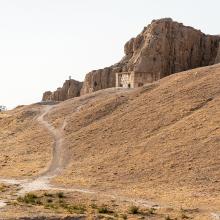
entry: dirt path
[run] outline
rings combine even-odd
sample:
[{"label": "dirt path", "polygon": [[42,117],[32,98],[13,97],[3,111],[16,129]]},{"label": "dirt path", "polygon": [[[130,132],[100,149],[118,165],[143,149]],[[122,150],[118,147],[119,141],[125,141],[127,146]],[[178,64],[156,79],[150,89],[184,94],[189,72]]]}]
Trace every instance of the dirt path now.
[{"label": "dirt path", "polygon": [[48,113],[54,107],[52,106],[46,106],[43,110],[41,114],[37,119],[38,122],[49,131],[52,136],[54,140],[52,147],[52,158],[49,167],[39,175],[38,176],[31,179],[18,180],[14,179],[0,179],[0,182],[12,185],[19,185],[21,189],[18,193],[19,195],[24,194],[32,191],[41,190],[47,190],[53,188],[50,184],[50,179],[58,175],[64,167],[64,161],[62,155],[62,145],[63,141],[62,136],[62,132],[64,128],[64,126],[61,127],[63,128],[57,129],[55,128],[44,119],[45,117]]},{"label": "dirt path", "polygon": [[62,149],[63,139],[63,133],[62,135],[63,130],[65,127],[65,123],[64,121],[64,125],[59,129],[54,128],[52,125],[47,122],[44,118],[49,112],[53,107],[54,106],[46,106],[44,109],[43,113],[37,118],[38,122],[48,130],[52,136],[54,140],[54,142],[52,148],[53,153],[52,154],[52,160],[49,167],[48,167],[46,171],[41,174],[39,178],[42,177],[43,179],[50,178],[51,178],[58,175],[64,167],[65,166],[63,153]]},{"label": "dirt path", "polygon": [[[61,128],[55,128],[45,120],[45,116],[52,110],[53,106],[46,106],[43,110],[41,115],[37,119],[39,123],[43,126],[51,133],[54,140],[52,147],[52,159],[49,167],[38,176],[34,178],[30,179],[19,180],[13,179],[0,179],[0,182],[11,185],[19,185],[20,189],[18,192],[18,195],[23,195],[30,192],[40,190],[53,190],[73,192],[77,192],[89,194],[97,194],[116,199],[120,201],[125,201],[133,203],[139,205],[150,207],[157,204],[148,201],[148,200],[133,199],[124,197],[120,197],[115,195],[111,195],[106,193],[80,188],[65,188],[53,186],[50,182],[50,180],[58,175],[62,171],[65,166],[65,159],[63,151],[63,131],[67,122],[65,120]],[[75,111],[79,111],[82,106],[79,106]],[[6,204],[2,202],[2,207],[6,205]],[[86,99],[85,101],[84,105],[86,103]],[[0,207],[1,209],[1,202]]]},{"label": "dirt path", "polygon": [[[34,178],[30,179],[19,180],[13,179],[0,179],[0,183],[3,183],[11,185],[18,185],[20,188],[17,195],[23,195],[30,192],[40,190],[53,190],[71,192],[77,192],[89,194],[99,194],[97,195],[108,197],[112,199],[116,199],[118,201],[125,201],[137,205],[145,207],[151,207],[153,206],[157,208],[165,207],[166,206],[161,206],[151,201],[140,199],[129,198],[117,195],[108,194],[105,192],[94,191],[82,188],[64,188],[52,185],[50,182],[50,180],[60,174],[64,168],[66,164],[65,163],[65,156],[63,150],[63,131],[67,122],[65,120],[63,124],[60,128],[54,128],[49,122],[45,120],[45,116],[51,111],[54,106],[46,106],[43,110],[41,115],[37,118],[38,122],[48,130],[52,136],[54,140],[52,147],[52,157],[50,165],[38,176]],[[216,212],[210,213],[213,219],[220,220],[220,213]],[[6,201],[0,200],[0,209],[6,207]],[[81,106],[76,109],[76,111],[79,111]]]}]

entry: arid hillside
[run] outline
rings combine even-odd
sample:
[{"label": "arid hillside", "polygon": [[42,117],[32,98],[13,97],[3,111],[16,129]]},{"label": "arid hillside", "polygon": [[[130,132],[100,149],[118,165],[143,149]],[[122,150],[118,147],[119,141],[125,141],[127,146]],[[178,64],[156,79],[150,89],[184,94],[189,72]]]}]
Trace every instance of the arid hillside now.
[{"label": "arid hillside", "polygon": [[[128,198],[148,200],[158,203],[163,207],[169,207],[178,208],[185,207],[195,211],[196,219],[210,219],[210,213],[220,211],[220,64],[191,70],[166,77],[152,84],[145,85],[141,88],[135,89],[119,89],[111,88],[65,101],[52,107],[50,111],[45,115],[45,119],[56,128],[63,128],[63,138],[61,159],[66,161],[65,167],[59,170],[59,174],[53,178],[52,183],[56,186],[70,187],[93,190],[99,194],[103,193]],[[51,136],[36,120],[44,106],[36,104],[31,106],[21,107],[9,112],[0,115],[0,136],[1,164],[0,175],[8,178],[18,176],[33,176],[43,171],[48,164],[52,156],[51,143]]]},{"label": "arid hillside", "polygon": [[0,176],[3,177],[5,176],[14,177],[30,176],[38,174],[43,171],[45,167],[45,163],[48,164],[50,163],[51,153],[52,151],[51,146],[52,140],[49,133],[38,123],[37,119],[37,115],[40,113],[42,106],[38,106],[20,106],[15,109],[14,110],[0,113]]},{"label": "arid hillside", "polygon": [[[89,187],[106,190],[116,193],[155,199],[164,202],[192,204],[197,203],[212,204],[220,207],[220,117],[220,65],[210,66],[177,74],[165,78],[154,84],[146,85],[143,88],[114,95],[107,95],[100,99],[101,92],[92,95],[70,100],[58,105],[49,116],[51,122],[59,124],[66,119],[67,123],[65,130],[65,146],[69,153],[69,165],[63,174],[56,179],[55,183]],[[77,110],[73,106],[80,106]]]}]

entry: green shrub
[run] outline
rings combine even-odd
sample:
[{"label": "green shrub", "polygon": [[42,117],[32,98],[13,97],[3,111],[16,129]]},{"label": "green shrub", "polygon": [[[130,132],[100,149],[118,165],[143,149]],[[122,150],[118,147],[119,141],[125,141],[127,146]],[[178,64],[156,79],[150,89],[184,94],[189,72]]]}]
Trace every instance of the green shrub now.
[{"label": "green shrub", "polygon": [[45,192],[44,195],[46,197],[53,197],[53,194]]},{"label": "green shrub", "polygon": [[102,205],[102,206],[98,208],[98,212],[102,214],[109,214],[114,212],[110,210],[109,210],[107,206],[106,205]]},{"label": "green shrub", "polygon": [[57,195],[58,198],[64,198],[65,197],[63,192],[58,192]]},{"label": "green shrub", "polygon": [[89,206],[93,209],[97,209],[98,208],[96,204],[94,203],[93,203]]},{"label": "green shrub", "polygon": [[47,199],[47,203],[52,203],[54,201],[51,199]]},{"label": "green shrub", "polygon": [[121,218],[125,220],[127,220],[127,218],[128,218],[126,214],[121,214]]},{"label": "green shrub", "polygon": [[139,208],[136,206],[131,206],[129,209],[129,213],[132,214],[138,214],[139,212]]},{"label": "green shrub", "polygon": [[29,193],[27,194],[23,197],[18,197],[17,200],[19,202],[30,204],[39,204],[39,202],[38,198],[35,194]]},{"label": "green shrub", "polygon": [[172,220],[169,215],[165,217],[165,220]]},{"label": "green shrub", "polygon": [[44,207],[46,209],[58,209],[58,207],[56,205],[52,204],[45,204]]},{"label": "green shrub", "polygon": [[182,212],[181,218],[184,219],[189,219],[189,217],[183,213]]},{"label": "green shrub", "polygon": [[155,208],[151,208],[148,210],[148,214],[152,215],[155,214],[156,210]]},{"label": "green shrub", "polygon": [[66,210],[71,213],[82,214],[84,214],[86,210],[85,206],[81,205],[67,205],[67,206]]}]

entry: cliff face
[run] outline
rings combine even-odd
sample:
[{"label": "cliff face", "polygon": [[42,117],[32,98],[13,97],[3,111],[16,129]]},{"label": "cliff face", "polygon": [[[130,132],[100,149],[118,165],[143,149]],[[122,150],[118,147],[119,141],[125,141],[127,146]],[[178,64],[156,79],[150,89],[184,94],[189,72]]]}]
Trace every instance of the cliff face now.
[{"label": "cliff face", "polygon": [[131,71],[149,74],[159,74],[161,78],[170,74],[194,68],[214,64],[217,53],[220,37],[218,36],[205,35],[200,31],[190,27],[187,27],[180,23],[174,22],[169,18],[163,19],[154,21],[147,27],[137,37],[130,40],[125,46],[125,51],[126,55],[124,59],[127,63],[126,66],[129,72]]},{"label": "cliff face", "polygon": [[151,82],[177,72],[188,70],[193,68],[211,65],[220,61],[220,50],[219,46],[220,40],[220,36],[206,35],[199,30],[186,26],[181,23],[175,22],[169,18],[164,18],[166,19],[153,20],[151,24],[144,28],[144,30],[138,35],[127,42],[124,47],[125,56],[117,63],[107,68],[92,71],[86,75],[83,85],[78,83],[69,89],[67,85],[53,93],[47,92],[43,95],[52,99],[61,101],[79,95],[79,89],[82,86],[80,94],[82,95],[103,89],[116,86],[116,73],[121,74],[125,73],[129,75],[131,72],[135,77],[135,74],[141,76],[140,80],[145,79],[147,80],[139,84],[141,85],[149,81]]},{"label": "cliff face", "polygon": [[216,65],[218,63],[220,63],[220,44],[219,42],[219,46],[217,55],[215,61]]},{"label": "cliff face", "polygon": [[49,91],[45,92],[43,95],[42,101],[62,101],[79,96],[80,95],[80,91],[83,83],[72,79],[68,80],[66,80],[62,88],[58,88],[57,90],[53,92]]},{"label": "cliff face", "polygon": [[125,55],[121,61],[113,66],[109,67],[111,74],[105,69],[96,71],[93,71],[86,75],[83,87],[81,94],[92,92],[97,90],[115,86],[115,73],[131,72],[149,75],[153,81],[174,73],[190,69],[214,64],[216,59],[220,38],[219,36],[206,35],[200,31],[177,22],[175,22],[169,18],[164,18],[166,19],[155,20],[149,25],[135,38],[133,38],[125,44],[124,49]]},{"label": "cliff face", "polygon": [[81,90],[81,95],[85,95],[84,94],[93,92],[99,90],[112,87],[115,87],[115,83],[116,79],[115,78],[115,74],[112,67],[108,67],[108,68],[97,70],[91,72],[87,74],[84,81],[83,86]]}]

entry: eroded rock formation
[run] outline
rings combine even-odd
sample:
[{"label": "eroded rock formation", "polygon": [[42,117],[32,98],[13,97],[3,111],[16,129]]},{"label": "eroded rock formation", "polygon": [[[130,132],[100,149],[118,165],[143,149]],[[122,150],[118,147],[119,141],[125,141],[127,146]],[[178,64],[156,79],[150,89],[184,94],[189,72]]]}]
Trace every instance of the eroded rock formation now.
[{"label": "eroded rock formation", "polygon": [[[181,23],[175,22],[170,18],[164,18],[166,19],[153,20],[152,23],[145,27],[141,33],[127,42],[124,47],[125,56],[117,63],[107,68],[92,71],[86,75],[80,94],[82,95],[106,88],[118,86],[129,87],[134,87],[141,86],[145,83],[153,82],[174,73],[190,69],[214,64],[215,63],[220,62],[220,51],[219,46],[220,40],[220,36],[206,35],[199,30],[186,26]],[[75,90],[70,89],[70,91],[74,91],[74,94],[69,95],[69,88],[65,86],[53,93],[47,92],[43,95],[46,97],[50,97],[54,100],[63,100],[74,97],[79,91],[80,86]]]},{"label": "eroded rock formation", "polygon": [[84,94],[93,92],[99,90],[112,87],[115,87],[115,74],[112,67],[108,67],[108,68],[101,69],[99,70],[95,70],[87,74],[84,81],[83,86],[81,90],[81,95],[85,95]]},{"label": "eroded rock formation", "polygon": [[98,70],[98,73],[101,73],[102,79],[108,80],[112,83],[103,83],[101,87],[102,80],[97,80],[97,71],[94,71],[86,75],[86,76],[81,94],[83,94],[101,89],[115,86],[114,80],[115,78],[115,73],[117,73],[116,77],[120,77],[117,81],[117,86],[124,86],[123,83],[127,84],[127,87],[136,87],[145,83],[152,82],[169,75],[178,72],[190,69],[215,64],[217,53],[220,40],[220,36],[205,35],[204,33],[191,27],[185,26],[181,23],[175,22],[170,18],[164,18],[166,19],[155,20],[149,25],[135,38],[133,38],[125,44],[124,49],[125,55],[120,62],[109,68],[113,74],[110,75],[102,70]]},{"label": "eroded rock formation", "polygon": [[219,47],[217,55],[215,61],[216,65],[218,63],[220,63],[220,44],[219,42]]},{"label": "eroded rock formation", "polygon": [[45,101],[62,101],[79,96],[80,95],[80,91],[83,83],[72,79],[68,80],[66,80],[62,88],[59,88],[55,91],[54,92],[48,91],[43,94],[43,96],[42,100]]}]

